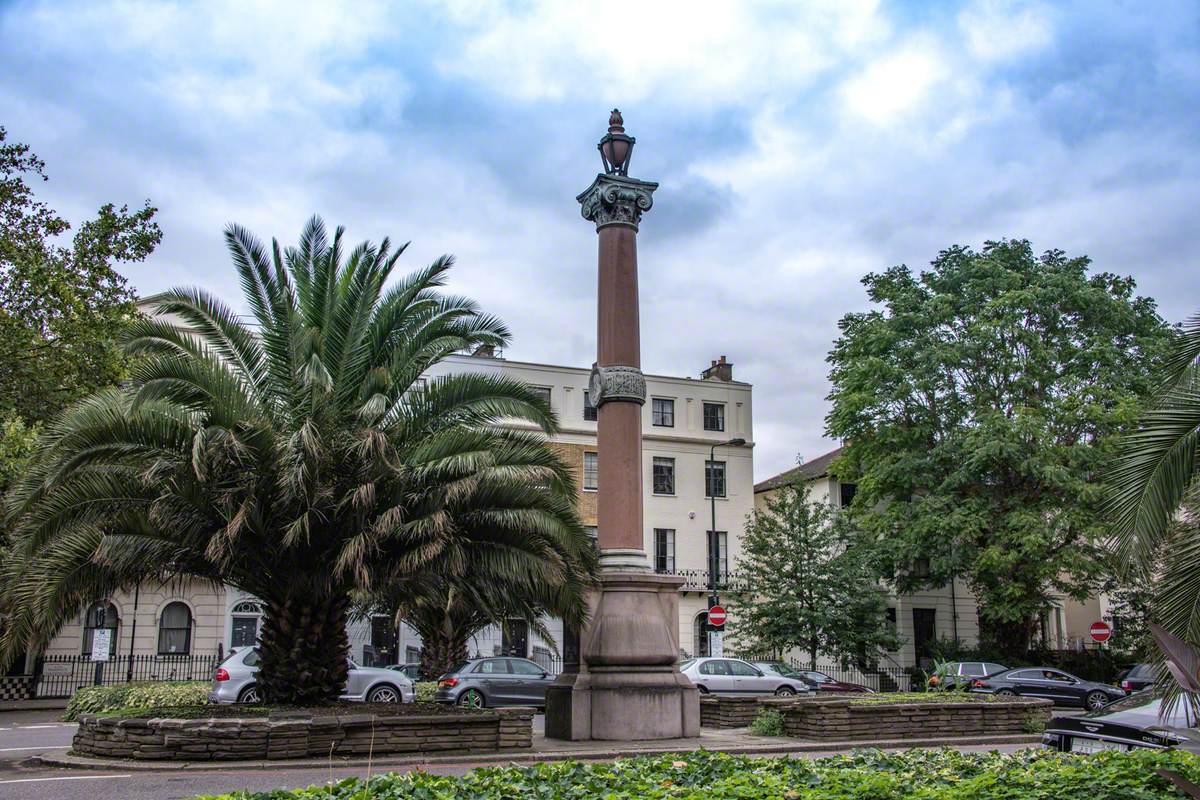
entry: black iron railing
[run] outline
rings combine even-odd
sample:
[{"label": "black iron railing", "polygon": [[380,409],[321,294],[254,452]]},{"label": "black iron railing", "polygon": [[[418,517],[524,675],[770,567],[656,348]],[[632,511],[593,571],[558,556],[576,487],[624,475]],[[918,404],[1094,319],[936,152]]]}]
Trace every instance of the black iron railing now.
[{"label": "black iron railing", "polygon": [[[676,569],[672,570],[655,570],[660,574],[674,575],[686,579],[681,591],[707,591],[710,586],[709,580],[710,572],[706,570]],[[738,573],[730,572],[717,572],[715,582],[716,589],[720,591],[745,591],[748,587],[748,581]]]},{"label": "black iron railing", "polygon": [[95,684],[112,685],[129,682],[158,681],[210,681],[221,658],[216,655],[199,656],[146,655],[114,656],[109,662],[100,662],[100,667],[86,655],[47,655],[37,659],[31,691],[32,697],[70,697],[78,688]]}]

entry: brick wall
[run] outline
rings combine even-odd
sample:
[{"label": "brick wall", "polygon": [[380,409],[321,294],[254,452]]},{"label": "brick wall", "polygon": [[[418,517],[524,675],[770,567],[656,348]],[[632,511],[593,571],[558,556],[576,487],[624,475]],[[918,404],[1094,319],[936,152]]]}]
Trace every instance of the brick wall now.
[{"label": "brick wall", "polygon": [[501,708],[470,712],[382,715],[369,714],[315,715],[291,713],[269,717],[189,720],[142,718],[123,719],[83,715],[72,745],[75,752],[98,757],[189,761],[382,755],[400,753],[481,753],[531,747],[533,708]]},{"label": "brick wall", "polygon": [[585,452],[598,452],[594,444],[588,445],[558,442],[553,442],[552,447],[559,451],[560,455],[570,466],[576,485],[579,489],[577,510],[583,524],[587,526],[595,526],[597,522],[597,491],[583,491],[583,461]]}]

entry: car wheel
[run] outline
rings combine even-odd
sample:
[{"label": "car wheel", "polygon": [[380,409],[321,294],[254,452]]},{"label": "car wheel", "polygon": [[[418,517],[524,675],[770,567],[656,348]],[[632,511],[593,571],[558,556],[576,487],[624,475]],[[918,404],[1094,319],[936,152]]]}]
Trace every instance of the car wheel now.
[{"label": "car wheel", "polygon": [[257,685],[251,685],[241,690],[237,698],[237,703],[246,704],[260,704],[261,698]]},{"label": "car wheel", "polygon": [[1098,691],[1093,691],[1086,696],[1085,701],[1086,708],[1093,711],[1101,709],[1110,702],[1108,697],[1104,692]]},{"label": "car wheel", "polygon": [[995,690],[994,695],[1002,697],[1015,697],[1017,693],[1013,690],[1008,688],[1003,688]]},{"label": "car wheel", "polygon": [[775,692],[775,696],[786,697],[794,696],[796,694],[796,690],[789,686],[780,686]]},{"label": "car wheel", "polygon": [[384,685],[375,688],[371,691],[366,702],[375,703],[399,703],[403,701],[400,693],[394,686],[388,685]]},{"label": "car wheel", "polygon": [[481,692],[475,689],[468,689],[459,696],[457,703],[459,707],[480,709],[486,707],[485,699]]}]

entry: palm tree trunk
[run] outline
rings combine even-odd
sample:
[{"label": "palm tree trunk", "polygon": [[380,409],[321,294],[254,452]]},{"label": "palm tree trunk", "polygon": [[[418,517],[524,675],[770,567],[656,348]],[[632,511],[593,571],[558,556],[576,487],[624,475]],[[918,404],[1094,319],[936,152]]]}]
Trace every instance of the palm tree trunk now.
[{"label": "palm tree trunk", "polygon": [[466,637],[451,633],[439,632],[435,635],[422,637],[421,672],[424,678],[432,680],[448,672],[457,664],[467,659],[468,651]]},{"label": "palm tree trunk", "polygon": [[285,705],[320,705],[334,702],[342,692],[347,680],[349,647],[346,626],[350,600],[345,593],[330,594],[306,591],[296,585],[281,601],[267,600],[260,640],[261,660],[258,681],[264,702]]}]

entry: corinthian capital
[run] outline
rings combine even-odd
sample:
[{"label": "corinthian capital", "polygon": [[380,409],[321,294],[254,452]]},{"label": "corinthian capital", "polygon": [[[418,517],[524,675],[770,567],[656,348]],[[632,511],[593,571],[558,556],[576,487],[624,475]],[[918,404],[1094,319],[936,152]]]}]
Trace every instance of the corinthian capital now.
[{"label": "corinthian capital", "polygon": [[598,174],[592,185],[576,198],[581,204],[581,213],[584,219],[595,223],[597,230],[608,225],[625,225],[637,230],[642,214],[653,206],[652,195],[659,184],[611,174]]}]

